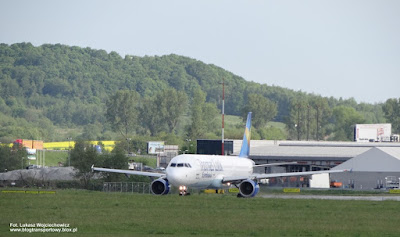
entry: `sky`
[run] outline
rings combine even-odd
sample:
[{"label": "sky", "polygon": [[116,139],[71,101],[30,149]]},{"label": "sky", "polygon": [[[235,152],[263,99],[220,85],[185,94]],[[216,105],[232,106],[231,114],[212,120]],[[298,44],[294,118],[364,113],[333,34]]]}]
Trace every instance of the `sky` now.
[{"label": "sky", "polygon": [[389,98],[400,98],[400,0],[337,0],[333,1],[315,0],[287,0],[283,1],[257,0],[248,1],[224,0],[167,0],[115,0],[111,1],[95,0],[0,0],[0,43],[10,44],[30,41],[35,47],[47,43],[103,49],[109,52],[114,51],[123,56],[128,55],[145,56],[176,54],[192,58],[221,67],[249,81],[278,86],[324,96],[347,99],[353,97],[358,102],[377,103],[384,102]]}]

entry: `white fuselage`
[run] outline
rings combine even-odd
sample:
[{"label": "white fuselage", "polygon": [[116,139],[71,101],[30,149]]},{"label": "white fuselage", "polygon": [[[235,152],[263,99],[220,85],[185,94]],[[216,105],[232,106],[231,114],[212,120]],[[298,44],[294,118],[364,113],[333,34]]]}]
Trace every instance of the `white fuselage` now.
[{"label": "white fuselage", "polygon": [[172,159],[167,168],[166,173],[169,183],[176,187],[183,186],[201,189],[215,189],[223,187],[222,181],[224,177],[243,176],[248,176],[252,175],[254,162],[252,160],[245,158],[240,158],[236,156],[199,155],[183,154],[185,155],[180,155]]}]

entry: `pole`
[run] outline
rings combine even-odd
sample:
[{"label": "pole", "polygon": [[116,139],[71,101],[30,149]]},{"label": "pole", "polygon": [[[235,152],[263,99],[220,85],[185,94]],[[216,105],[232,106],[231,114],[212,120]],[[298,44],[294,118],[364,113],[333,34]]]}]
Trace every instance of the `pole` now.
[{"label": "pole", "polygon": [[307,142],[309,139],[309,134],[310,120],[310,105],[307,105]]},{"label": "pole", "polygon": [[70,145],[72,138],[70,137],[67,139],[69,140],[68,155],[68,166],[70,166],[70,156],[71,150],[70,152],[71,148],[71,145]]},{"label": "pole", "polygon": [[223,77],[222,86],[222,144],[221,142],[222,146],[221,148],[222,150],[221,154],[223,155],[225,154],[224,149],[224,100],[225,96],[224,87],[224,79]]},{"label": "pole", "polygon": [[299,104],[297,104],[298,111],[296,112],[298,113],[297,116],[297,140],[300,140],[300,111],[301,105]]}]

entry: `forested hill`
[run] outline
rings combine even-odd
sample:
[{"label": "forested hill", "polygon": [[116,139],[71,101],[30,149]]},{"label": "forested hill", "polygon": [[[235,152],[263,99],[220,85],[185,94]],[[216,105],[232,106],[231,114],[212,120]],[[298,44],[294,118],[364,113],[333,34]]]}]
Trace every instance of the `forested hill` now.
[{"label": "forested hill", "polygon": [[[76,127],[97,124],[106,124],[105,115],[105,105],[108,98],[120,90],[135,90],[143,97],[152,96],[159,92],[171,87],[187,94],[190,102],[195,90],[200,89],[206,93],[206,100],[220,107],[221,93],[222,88],[220,83],[225,79],[226,102],[225,107],[226,114],[241,115],[250,94],[259,94],[277,104],[277,114],[273,120],[284,122],[290,120],[294,101],[314,99],[321,97],[278,87],[249,82],[234,74],[214,65],[209,65],[197,60],[176,55],[146,57],[129,56],[121,57],[118,53],[71,46],[46,44],[35,48],[30,42],[10,45],[0,43],[0,137],[27,137],[27,131],[33,137],[53,139],[53,125],[63,127]],[[330,108],[340,105],[344,105],[352,107],[361,113],[366,121],[375,122],[384,120],[380,105],[357,104],[354,99],[345,100],[330,98],[323,98]],[[380,114],[375,113],[380,110]]]},{"label": "forested hill", "polygon": [[[142,96],[151,95],[161,90],[172,87],[179,91],[184,91],[190,96],[196,88],[200,87],[207,95],[207,102],[220,103],[222,88],[220,84],[225,77],[226,87],[226,114],[240,115],[244,102],[249,93],[259,93],[278,103],[281,109],[277,117],[282,120],[289,98],[297,94],[291,90],[263,85],[247,81],[219,67],[212,65],[208,65],[200,61],[186,57],[174,55],[147,57],[126,56],[123,58],[115,52],[108,53],[103,50],[96,50],[88,48],[71,47],[63,45],[43,45],[39,47],[35,47],[28,43],[10,45],[0,44],[2,95],[3,99],[13,96],[17,98],[25,98],[26,104],[37,108],[56,104],[60,101],[71,100],[78,101],[84,104],[99,104],[117,91],[122,89],[135,90]],[[69,122],[69,118],[63,121],[52,119],[55,123]],[[86,123],[83,121],[75,123]]]}]

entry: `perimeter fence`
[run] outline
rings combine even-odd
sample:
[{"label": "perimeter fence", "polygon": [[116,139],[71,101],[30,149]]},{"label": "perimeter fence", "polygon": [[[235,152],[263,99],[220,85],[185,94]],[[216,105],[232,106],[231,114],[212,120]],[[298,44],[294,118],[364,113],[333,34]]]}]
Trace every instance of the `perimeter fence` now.
[{"label": "perimeter fence", "polygon": [[104,182],[103,185],[103,192],[129,192],[134,193],[149,194],[150,192],[150,183],[138,182]]}]

